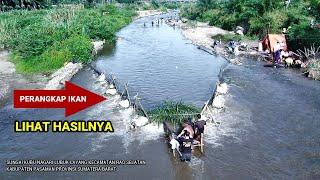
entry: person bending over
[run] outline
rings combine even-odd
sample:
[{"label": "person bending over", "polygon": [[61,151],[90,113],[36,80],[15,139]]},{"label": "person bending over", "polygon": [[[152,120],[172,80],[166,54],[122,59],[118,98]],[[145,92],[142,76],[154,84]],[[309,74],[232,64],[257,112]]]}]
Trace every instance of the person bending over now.
[{"label": "person bending over", "polygon": [[192,146],[193,141],[192,137],[191,137],[189,132],[186,130],[184,130],[184,134],[178,139],[180,143],[181,158],[179,159],[182,161],[189,161],[191,160]]}]

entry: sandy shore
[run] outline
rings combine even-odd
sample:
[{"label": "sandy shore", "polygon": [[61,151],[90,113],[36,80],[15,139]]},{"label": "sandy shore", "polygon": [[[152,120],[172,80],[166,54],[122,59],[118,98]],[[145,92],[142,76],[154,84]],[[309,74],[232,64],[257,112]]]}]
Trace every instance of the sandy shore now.
[{"label": "sandy shore", "polygon": [[143,10],[141,11],[137,11],[137,13],[138,15],[134,18],[137,19],[149,16],[158,15],[164,13],[158,10]]},{"label": "sandy shore", "polygon": [[185,23],[181,23],[180,26],[182,30],[182,33],[186,38],[191,40],[194,44],[200,46],[204,46],[213,50],[211,47],[211,46],[213,42],[212,36],[214,36],[220,34],[224,35],[225,34],[230,33],[230,32],[217,27],[211,26],[207,25],[209,24],[197,22],[196,26],[193,27],[189,26]]},{"label": "sandy shore", "polygon": [[[230,33],[230,34],[234,34],[233,32],[227,31],[220,28],[214,26],[210,26],[206,23],[197,22],[191,26],[187,23],[183,23],[180,21],[174,23],[176,27],[182,28],[182,32],[183,36],[192,41],[193,44],[204,50],[208,52],[213,52],[223,57],[231,63],[236,64],[241,64],[240,59],[243,56],[247,57],[248,56],[258,57],[259,53],[258,52],[253,50],[245,51],[239,51],[237,57],[235,58],[229,58],[228,54],[226,51],[225,46],[228,44],[221,42],[223,43],[219,44],[213,48],[211,47],[213,43],[213,41],[212,37],[220,34],[223,35]],[[249,48],[258,47],[258,43],[254,41],[246,41],[244,42],[248,44]],[[173,23],[168,23],[169,25],[173,25]]]}]

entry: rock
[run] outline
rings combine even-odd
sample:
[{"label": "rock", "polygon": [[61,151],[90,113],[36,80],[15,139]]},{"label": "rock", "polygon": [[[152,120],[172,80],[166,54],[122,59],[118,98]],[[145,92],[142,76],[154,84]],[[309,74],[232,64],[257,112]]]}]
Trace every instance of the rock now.
[{"label": "rock", "polygon": [[93,53],[92,51],[93,55],[95,55],[99,52],[98,51],[102,50],[105,43],[105,41],[95,41],[91,43],[93,44],[93,51]]},{"label": "rock", "polygon": [[114,88],[116,87],[112,84],[110,84],[109,88],[113,89]]},{"label": "rock", "polygon": [[106,94],[112,95],[116,95],[117,94],[117,90],[115,89],[108,89],[106,92]]},{"label": "rock", "polygon": [[316,80],[320,80],[320,70],[312,69],[311,70],[310,68],[308,77]]},{"label": "rock", "polygon": [[64,87],[65,83],[65,81],[68,81],[84,66],[80,63],[75,63],[69,62],[63,67],[59,69],[49,77],[53,78],[47,83],[47,84],[45,88],[46,90],[50,90],[61,89]]},{"label": "rock", "polygon": [[185,23],[189,22],[188,21],[188,19],[186,18],[182,18],[182,22]]},{"label": "rock", "polygon": [[295,60],[294,63],[298,65],[301,65],[302,63],[302,61],[300,60]]},{"label": "rock", "polygon": [[106,86],[107,84],[107,82],[106,81],[102,81],[98,83],[102,86]]},{"label": "rock", "polygon": [[127,100],[123,100],[119,102],[119,104],[121,107],[126,108],[130,107],[130,104],[129,100],[125,99]]},{"label": "rock", "polygon": [[139,117],[132,120],[131,125],[135,127],[140,127],[145,125],[149,122],[148,118],[147,118],[143,116],[139,116]]},{"label": "rock", "polygon": [[294,64],[294,60],[291,58],[289,57],[284,59],[286,66],[288,66],[288,67],[293,65]]},{"label": "rock", "polygon": [[237,26],[236,29],[236,31],[239,30],[243,32],[244,32],[245,29],[243,27],[239,26]]},{"label": "rock", "polygon": [[99,82],[103,82],[107,79],[106,78],[105,74],[102,73],[98,78],[97,82],[98,81]]},{"label": "rock", "polygon": [[221,83],[223,84],[219,84],[217,87],[216,92],[220,94],[226,94],[228,90],[228,87],[226,83]]},{"label": "rock", "polygon": [[238,31],[237,29],[236,34],[243,36],[244,36],[244,35],[243,31],[239,30]]},{"label": "rock", "polygon": [[220,109],[224,107],[224,98],[223,100],[222,96],[216,96],[213,101],[212,105],[215,109],[216,108]]},{"label": "rock", "polygon": [[235,57],[236,55],[237,57],[240,53],[239,48],[239,46],[236,46],[234,50]]},{"label": "rock", "polygon": [[235,32],[235,33],[240,35],[243,36],[244,36],[244,28],[240,26],[237,26]]}]

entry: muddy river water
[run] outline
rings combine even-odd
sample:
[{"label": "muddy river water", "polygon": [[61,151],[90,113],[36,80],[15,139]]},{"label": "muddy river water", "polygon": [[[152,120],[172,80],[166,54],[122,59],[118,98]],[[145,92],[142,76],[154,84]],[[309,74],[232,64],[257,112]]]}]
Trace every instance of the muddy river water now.
[{"label": "muddy river water", "polygon": [[[146,161],[147,166],[119,166],[117,172],[65,173],[0,173],[0,179],[146,179],[299,179],[317,179],[320,175],[320,82],[307,80],[291,70],[267,68],[263,67],[263,63],[250,60],[245,60],[242,66],[229,65],[223,75],[223,79],[230,84],[230,92],[226,98],[226,110],[216,118],[222,123],[219,127],[210,124],[207,126],[205,151],[203,155],[193,156],[191,163],[183,163],[173,157],[165,142],[162,127],[155,125],[146,126],[138,131],[130,131],[128,125],[131,120],[132,109],[119,109],[119,96],[109,97],[107,101],[74,115],[70,119],[78,120],[107,119],[113,122],[115,133],[25,133],[21,134],[13,132],[13,120],[64,119],[64,109],[13,109],[10,99],[0,110],[0,170],[5,172],[5,160],[10,159],[141,159]],[[119,39],[114,47],[106,47],[93,65],[98,70],[108,74],[113,73],[120,83],[129,83],[129,88],[134,94],[138,92],[141,97],[143,105],[148,108],[158,105],[165,100],[175,100],[193,104],[201,107],[205,101],[209,99],[214,88],[220,68],[225,62],[221,57],[209,55],[194,46],[180,34],[180,30],[162,24],[158,27],[152,27],[150,21],[158,17],[154,16],[137,20],[121,30],[118,34]],[[102,93],[106,90],[98,84],[91,68],[85,68],[72,79],[73,82],[97,93]],[[146,28],[142,25],[146,21]]]}]

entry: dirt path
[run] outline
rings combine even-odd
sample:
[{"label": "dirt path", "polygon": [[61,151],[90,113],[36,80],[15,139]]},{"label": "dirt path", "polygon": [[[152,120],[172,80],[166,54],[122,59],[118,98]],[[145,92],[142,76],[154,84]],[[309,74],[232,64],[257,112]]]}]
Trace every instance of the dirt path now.
[{"label": "dirt path", "polygon": [[10,54],[7,50],[4,50],[0,51],[0,107],[5,104],[6,104],[6,102],[12,98],[12,93],[13,89],[30,89],[28,88],[36,89],[40,89],[44,87],[47,82],[48,78],[42,75],[23,75],[16,72],[15,65],[11,62],[9,60]]},{"label": "dirt path", "polygon": [[8,51],[1,51],[0,54],[0,85],[1,83],[0,90],[0,102],[2,101],[8,92],[9,90],[10,82],[7,80],[11,77],[12,77],[15,71],[15,69],[14,64],[8,61],[9,53]]}]

